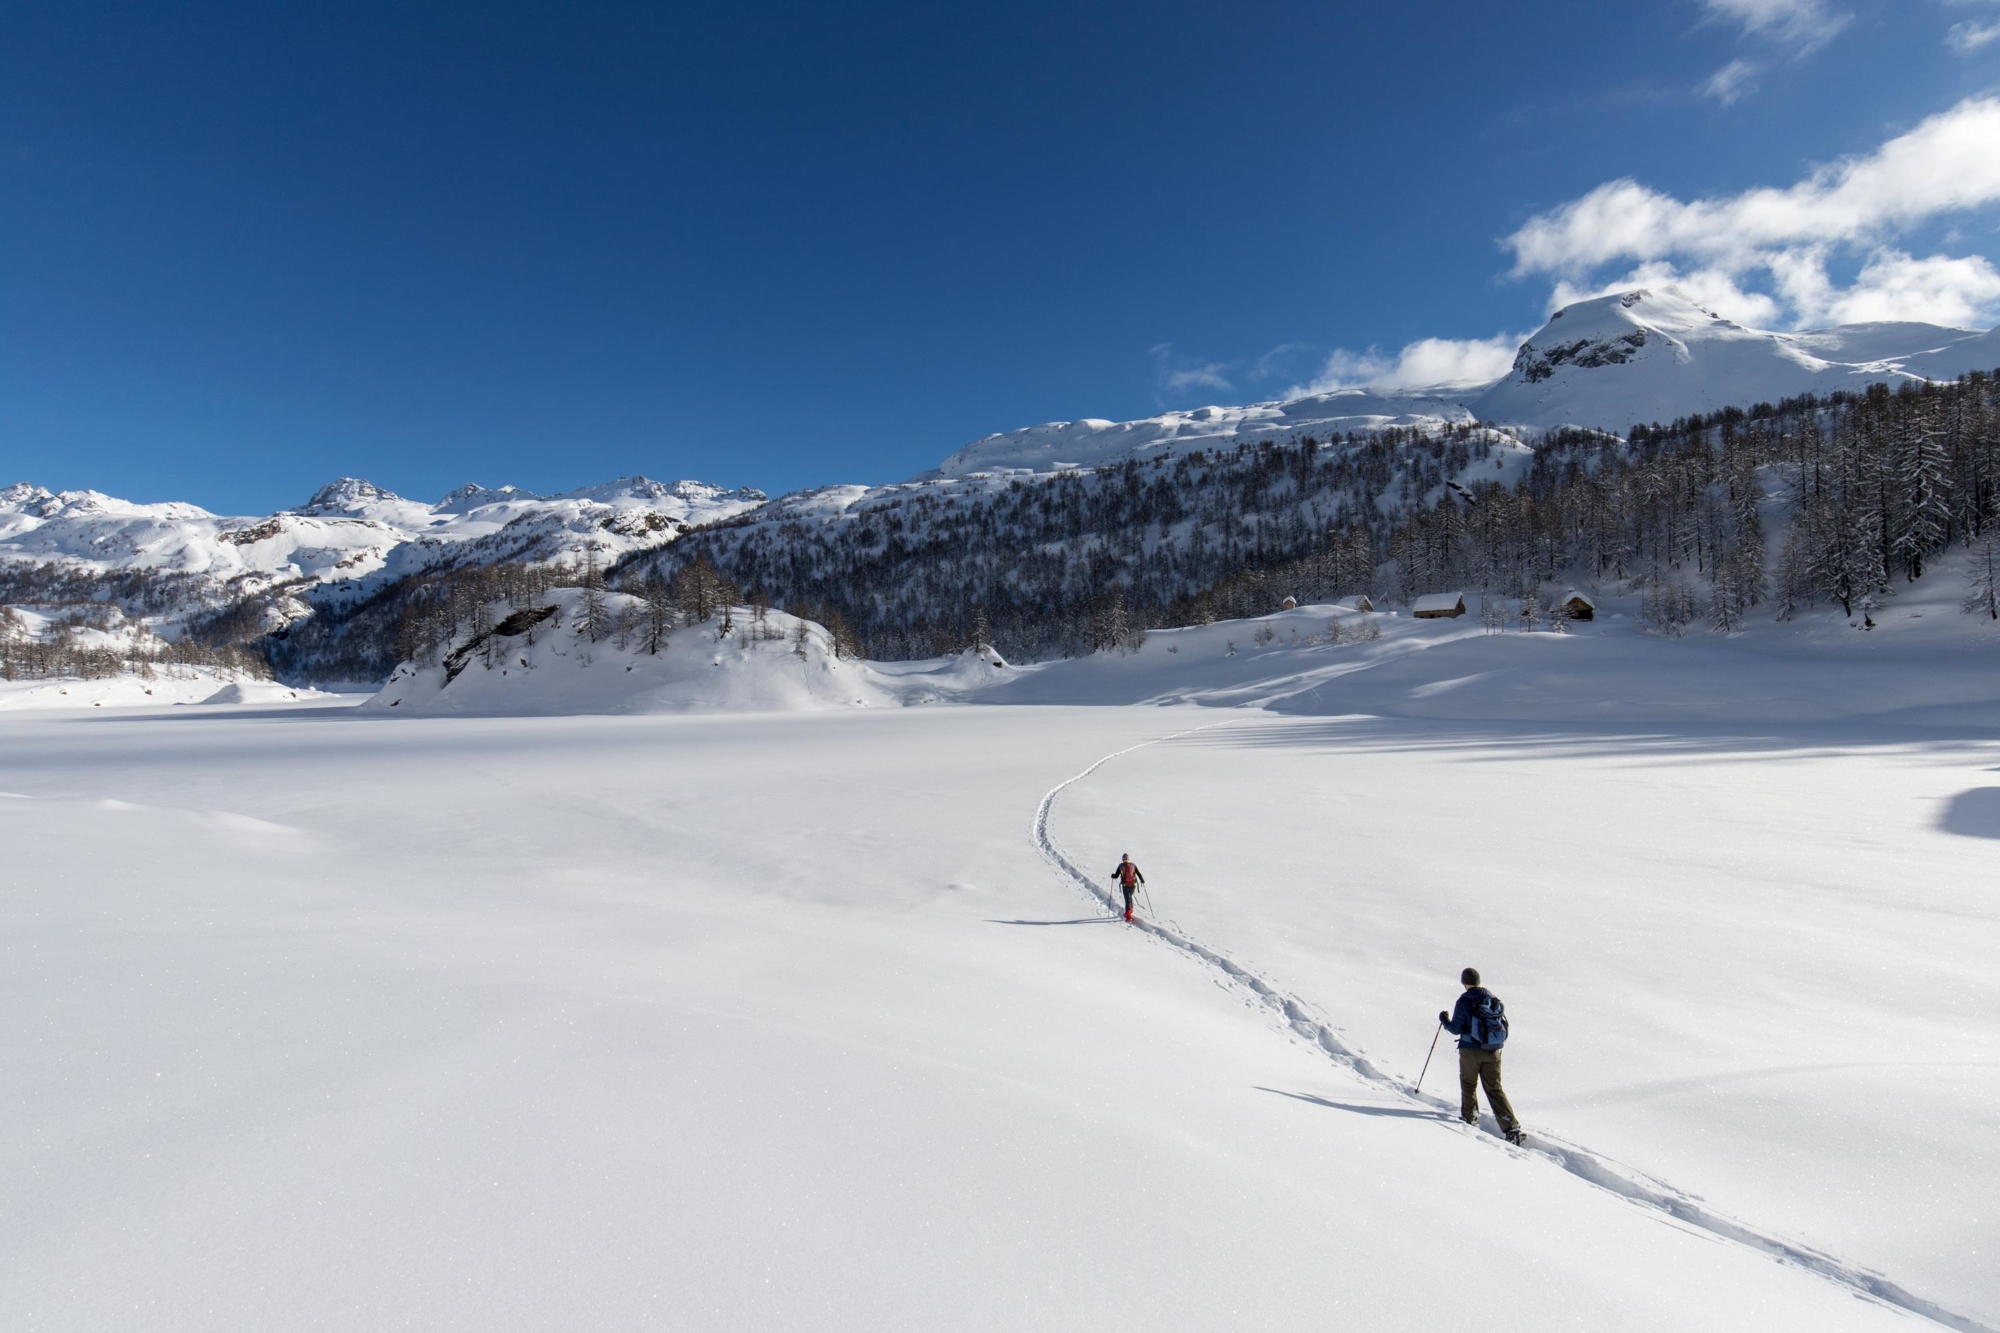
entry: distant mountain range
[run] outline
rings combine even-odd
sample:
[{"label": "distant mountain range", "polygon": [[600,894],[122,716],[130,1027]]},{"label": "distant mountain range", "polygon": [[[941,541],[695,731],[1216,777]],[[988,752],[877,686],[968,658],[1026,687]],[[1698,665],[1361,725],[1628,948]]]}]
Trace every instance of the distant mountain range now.
[{"label": "distant mountain range", "polygon": [[1955,378],[1964,372],[2000,368],[2000,329],[1986,332],[1907,322],[1861,324],[1799,333],[1764,332],[1733,323],[1671,291],[1642,289],[1576,303],[1555,313],[1519,350],[1509,373],[1497,381],[1385,391],[1354,389],[1239,407],[1204,407],[1125,422],[1092,419],[1051,423],[985,436],[950,455],[934,475],[952,477],[998,469],[1080,466],[1262,440],[1292,441],[1403,426],[1434,428],[1454,422],[1492,422],[1528,439],[1558,427],[1575,426],[1624,433],[1633,426],[1803,395],[1859,389],[1872,382]]},{"label": "distant mountain range", "polygon": [[[1497,381],[1389,391],[1355,389],[1237,407],[1209,406],[1125,422],[1092,419],[1044,424],[987,436],[956,450],[931,472],[891,486],[830,485],[771,499],[761,491],[631,477],[556,495],[467,484],[433,504],[406,499],[364,480],[342,477],[292,509],[257,517],[220,517],[188,503],[134,504],[91,491],[53,492],[23,483],[0,490],[0,600],[36,605],[50,598],[131,598],[102,581],[132,573],[163,575],[142,610],[160,628],[262,599],[253,623],[268,633],[313,616],[339,616],[417,576],[505,563],[602,562],[665,546],[698,525],[749,517],[745,534],[796,574],[826,557],[815,543],[861,521],[856,531],[906,532],[898,507],[959,506],[961,513],[1006,502],[1019,478],[1254,444],[1373,440],[1388,428],[1409,428],[1436,441],[1449,432],[1462,459],[1433,458],[1350,463],[1374,478],[1373,512],[1399,511],[1465,478],[1511,484],[1532,464],[1534,442],[1553,429],[1572,425],[1624,434],[1632,425],[1887,382],[1947,379],[2000,366],[2000,333],[1891,322],[1785,334],[1745,328],[1666,290],[1636,290],[1569,305],[1521,346],[1508,373]],[[51,582],[50,565],[99,583]],[[33,578],[4,576],[42,564]]]},{"label": "distant mountain range", "polygon": [[135,504],[90,491],[53,492],[23,483],[0,490],[0,559],[71,564],[98,571],[143,568],[207,577],[253,594],[281,584],[352,584],[358,590],[425,570],[513,560],[538,561],[578,555],[588,546],[607,558],[670,540],[688,527],[754,509],[768,499],[759,490],[727,490],[687,480],[669,485],[636,476],[548,497],[512,487],[490,489],[470,483],[433,504],[406,499],[364,480],[343,477],[318,491],[303,505],[263,517],[224,517],[184,503]]}]

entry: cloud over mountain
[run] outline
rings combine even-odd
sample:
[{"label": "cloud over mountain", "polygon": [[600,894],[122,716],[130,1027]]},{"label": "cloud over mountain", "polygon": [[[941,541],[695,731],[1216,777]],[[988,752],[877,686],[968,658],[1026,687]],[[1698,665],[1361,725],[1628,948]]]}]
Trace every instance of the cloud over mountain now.
[{"label": "cloud over mountain", "polygon": [[[1893,242],[1921,225],[2000,202],[2000,97],[1966,99],[1867,154],[1828,164],[1786,187],[1759,187],[1731,195],[1685,201],[1629,178],[1605,182],[1576,199],[1534,216],[1502,243],[1514,256],[1513,274],[1554,278],[1556,306],[1596,292],[1645,283],[1677,282],[1698,299],[1746,322],[1804,325],[1865,319],[1902,319],[1961,325],[1990,322],[2000,302],[2000,273],[1983,254],[1915,256]],[[1844,287],[1832,275],[1837,261],[1858,259],[1861,267]]]}]

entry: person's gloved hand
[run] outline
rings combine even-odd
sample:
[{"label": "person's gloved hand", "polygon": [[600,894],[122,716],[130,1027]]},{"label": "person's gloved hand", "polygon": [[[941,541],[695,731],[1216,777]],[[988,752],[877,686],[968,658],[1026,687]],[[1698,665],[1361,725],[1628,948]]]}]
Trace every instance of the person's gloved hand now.
[{"label": "person's gloved hand", "polygon": [[1449,1021],[1449,1014],[1445,1011],[1440,1011],[1438,1017],[1439,1024],[1443,1025]]}]

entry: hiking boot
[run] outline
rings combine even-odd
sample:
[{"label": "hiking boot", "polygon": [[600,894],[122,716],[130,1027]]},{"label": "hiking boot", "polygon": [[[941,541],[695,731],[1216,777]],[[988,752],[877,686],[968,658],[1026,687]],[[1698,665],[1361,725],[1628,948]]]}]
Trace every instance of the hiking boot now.
[{"label": "hiking boot", "polygon": [[1517,1145],[1525,1145],[1526,1141],[1525,1131],[1518,1127],[1514,1127],[1505,1131],[1505,1137],[1509,1143]]}]

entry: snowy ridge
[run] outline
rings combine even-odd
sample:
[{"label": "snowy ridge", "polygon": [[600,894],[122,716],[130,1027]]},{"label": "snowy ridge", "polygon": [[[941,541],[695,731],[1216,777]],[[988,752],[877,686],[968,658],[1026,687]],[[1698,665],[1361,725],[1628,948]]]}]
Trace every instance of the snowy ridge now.
[{"label": "snowy ridge", "polygon": [[[1479,417],[1540,429],[1570,425],[1624,432],[1632,425],[1798,396],[1859,389],[1869,383],[1953,377],[1968,370],[1989,370],[1990,343],[1976,331],[1905,322],[1856,325],[1801,333],[1775,333],[1741,326],[1669,290],[1640,289],[1580,302],[1556,312],[1519,350],[1510,373],[1468,404]],[[1905,368],[1920,361],[1924,371]]]},{"label": "snowy ridge", "polygon": [[1136,457],[1146,457],[1267,440],[1293,440],[1309,434],[1322,438],[1354,432],[1373,432],[1395,427],[1432,430],[1475,420],[1465,404],[1437,389],[1384,394],[1355,389],[1238,407],[1208,406],[1120,423],[1096,418],[1044,424],[986,436],[957,450],[941,464],[936,475],[950,477],[1000,469],[1023,469],[1040,472]]},{"label": "snowy ridge", "polygon": [[[1524,1153],[1542,1156],[1578,1178],[1628,1200],[1656,1208],[1680,1222],[1812,1272],[1861,1296],[1914,1314],[1963,1333],[1996,1333],[1992,1327],[1958,1314],[1910,1292],[1885,1277],[1715,1213],[1682,1191],[1539,1131]],[[1348,1044],[1332,1026],[1313,1017],[1306,1004],[1221,953],[1199,943],[1170,924],[1135,916],[1132,924],[1153,937],[1218,969],[1234,984],[1249,990],[1259,1002],[1282,1016],[1293,1032],[1378,1090],[1453,1117],[1457,1108],[1445,1099],[1433,1097],[1384,1073]],[[1116,911],[1114,895],[1064,854],[1048,827],[1058,797],[1112,761],[1133,752],[1233,723],[1231,719],[1160,736],[1107,754],[1048,791],[1037,805],[1030,836],[1040,856],[1107,909]]]},{"label": "snowy ridge", "polygon": [[1471,421],[1489,422],[1530,437],[1565,425],[1623,433],[1633,425],[1805,395],[1859,389],[1870,383],[1949,378],[2000,367],[2000,330],[1985,332],[1909,322],[1872,323],[1793,333],[1749,329],[1705,309],[1671,289],[1639,289],[1573,303],[1553,314],[1543,328],[1523,343],[1508,374],[1497,381],[1400,389],[1350,389],[1240,407],[1209,406],[1120,423],[1094,418],[1040,425],[983,437],[950,454],[936,474],[949,477],[1009,467],[1042,471],[1271,440],[1285,442],[1402,427],[1429,429]]},{"label": "snowy ridge", "polygon": [[691,526],[743,512],[765,502],[764,493],[683,481],[669,485],[636,476],[553,496],[468,484],[434,505],[406,499],[364,480],[344,477],[320,489],[304,505],[260,518],[218,516],[191,504],[136,504],[90,491],[53,492],[21,482],[0,491],[0,560],[55,561],[99,571],[152,570],[244,581],[239,590],[256,591],[284,583],[331,585],[402,575],[436,565],[555,559],[594,548],[607,557],[673,540]]}]

